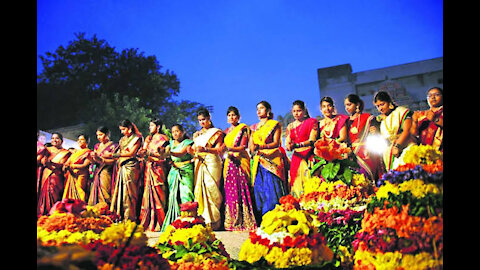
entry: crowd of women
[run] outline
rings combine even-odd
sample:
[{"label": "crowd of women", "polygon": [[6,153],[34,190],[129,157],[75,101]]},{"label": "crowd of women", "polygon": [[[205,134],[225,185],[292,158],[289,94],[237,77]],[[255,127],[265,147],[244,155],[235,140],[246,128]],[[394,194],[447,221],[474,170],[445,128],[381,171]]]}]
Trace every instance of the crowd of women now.
[{"label": "crowd of women", "polygon": [[[314,162],[314,144],[319,139],[334,140],[347,144],[352,150],[351,158],[359,163],[362,172],[370,181],[375,181],[385,172],[398,166],[406,149],[415,144],[430,144],[443,151],[443,90],[435,86],[427,91],[428,110],[414,112],[395,103],[387,92],[380,91],[376,93],[373,103],[381,115],[375,116],[363,112],[364,102],[355,94],[348,95],[344,101],[347,115],[337,113],[334,102],[329,96],[321,99],[320,106],[323,117],[320,121],[310,117],[304,103],[299,100],[293,102],[292,113],[295,120],[286,127],[285,147],[282,147],[282,128],[280,123],[273,119],[272,107],[266,100],[257,103],[257,115],[260,121],[250,126],[240,122],[240,113],[233,105],[227,109],[227,121],[232,125],[223,131],[214,127],[207,109],[197,111],[198,122],[202,128],[189,138],[181,124],[171,126],[171,139],[162,132],[161,120],[152,120],[149,125],[149,135],[144,138],[132,121],[124,120],[118,124],[123,137],[117,143],[109,140],[109,130],[103,126],[96,131],[98,142],[91,151],[88,147],[89,138],[85,135],[78,136],[79,150],[72,151],[62,148],[63,135],[53,132],[49,146],[37,142],[37,215],[47,215],[53,204],[63,199],[80,199],[91,205],[104,202],[123,219],[135,220],[148,231],[162,231],[180,215],[179,204],[193,201],[198,202],[198,212],[213,229],[222,228],[232,231],[245,231],[254,230],[265,213],[273,209],[281,197],[288,194],[300,197],[306,180],[305,175]],[[366,143],[368,137],[374,134],[380,135],[389,145],[382,154],[376,154]],[[291,160],[287,155],[286,151],[292,152]]]}]

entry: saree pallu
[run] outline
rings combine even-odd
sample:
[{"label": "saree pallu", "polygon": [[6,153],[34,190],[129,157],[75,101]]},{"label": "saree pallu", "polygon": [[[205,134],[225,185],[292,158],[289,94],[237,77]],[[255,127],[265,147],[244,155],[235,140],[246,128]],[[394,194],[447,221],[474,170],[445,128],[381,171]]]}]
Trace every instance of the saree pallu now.
[{"label": "saree pallu", "polygon": [[365,144],[365,140],[369,134],[370,125],[373,118],[373,116],[367,113],[363,113],[352,121],[348,120],[347,124],[348,128],[348,139],[354,154],[357,162],[361,169],[361,173],[363,174],[372,181],[374,181],[378,178],[380,174],[381,164],[381,159],[378,155],[370,154]]},{"label": "saree pallu", "polygon": [[[68,198],[69,199],[79,199],[86,202],[86,194],[89,176],[88,166],[81,169],[68,169],[65,175],[66,175],[65,188],[62,199]],[[91,151],[90,149],[86,148],[85,149],[81,149],[72,154],[70,158],[70,164],[83,164]]]},{"label": "saree pallu", "polygon": [[334,118],[327,122],[326,119],[320,120],[319,123],[320,137],[327,137],[333,139],[337,139],[340,135],[340,131],[345,124],[348,118],[348,116],[340,114],[334,117]]},{"label": "saree pallu", "polygon": [[[171,157],[173,164],[167,176],[169,190],[168,195],[168,209],[162,226],[161,231],[165,231],[166,227],[172,223],[180,214],[180,209],[179,205],[186,202],[190,202],[194,200],[193,188],[194,182],[194,165],[192,161],[193,156],[188,153],[181,157]],[[189,139],[184,139],[182,142],[175,146],[173,144],[173,139],[170,143],[170,149],[174,152],[179,152],[180,150],[193,143],[193,141]]]},{"label": "saree pallu", "polygon": [[38,204],[38,199],[40,192],[41,181],[43,169],[43,165],[39,162],[38,158],[41,157],[43,157],[47,151],[46,152],[46,148],[41,142],[37,141],[37,183],[37,202]]},{"label": "saree pallu", "polygon": [[[166,162],[154,157],[149,157],[145,164],[144,177],[144,189],[140,213],[140,223],[144,228],[145,230],[152,231],[160,231],[162,225],[165,217],[166,202],[167,198],[166,194],[167,190],[166,184],[167,166]],[[168,141],[168,137],[163,134],[155,134],[154,136],[148,137],[143,148],[153,152],[164,143]]]},{"label": "saree pallu", "polygon": [[[265,149],[259,150],[254,156],[252,160],[252,184],[254,192],[254,209],[257,220],[258,223],[262,216],[268,211],[273,210],[281,197],[287,195],[286,178],[284,155],[280,149],[280,147],[273,149]],[[263,145],[273,141],[273,132],[279,123],[277,121],[269,119],[260,127],[254,125],[254,131],[252,134],[253,143]]]},{"label": "saree pallu", "polygon": [[[194,197],[198,204],[198,214],[203,216],[207,224],[211,224],[212,229],[219,229],[221,220],[220,209],[223,198],[219,187],[223,169],[222,160],[219,155],[215,154],[200,152],[195,158],[195,180]],[[212,147],[212,146],[223,132],[219,129],[215,128],[211,128],[201,135],[200,135],[193,140],[196,146]]]},{"label": "saree pallu", "polygon": [[[48,166],[45,166],[42,173],[41,184],[39,198],[37,206],[37,215],[47,215],[54,204],[62,199],[64,188],[64,180],[65,182],[64,174],[61,168],[53,169]],[[68,150],[64,149],[57,150],[52,149],[56,147],[49,147],[49,151],[51,154],[48,159],[50,162],[58,164],[63,164],[68,158],[71,154]]]},{"label": "saree pallu", "polygon": [[[303,147],[294,149],[293,152],[290,165],[290,186],[291,192],[293,196],[298,197],[303,193],[304,179],[306,177],[303,177],[309,166],[308,163],[313,160],[313,146]],[[298,126],[290,130],[288,135],[291,141],[295,143],[300,143],[309,140],[310,138],[311,131],[318,126],[318,122],[315,118],[310,118],[305,120]],[[297,177],[298,174],[301,177]]]},{"label": "saree pallu", "polygon": [[[110,205],[111,201],[111,193],[113,168],[113,164],[96,163],[96,167],[94,173],[94,177],[93,182],[91,186],[90,194],[88,202],[88,205],[94,205],[99,203],[104,202]],[[109,141],[102,149],[99,148],[101,143],[97,143],[94,147],[94,149],[99,155],[101,157],[107,152],[113,153],[118,144]]]},{"label": "saree pallu", "polygon": [[[225,220],[224,224],[225,230],[232,231],[250,231],[257,228],[250,194],[250,158],[246,150],[239,152],[231,152],[227,157],[225,161],[223,171],[225,195]],[[249,127],[243,123],[238,125],[225,136],[224,142],[227,147],[236,147],[240,146],[243,140],[248,141],[249,133]]]},{"label": "saree pallu", "polygon": [[[437,126],[434,122],[427,119],[426,115],[426,111],[422,111],[418,120],[418,127],[419,139],[420,139],[419,143],[425,145],[431,145],[437,149],[443,152],[443,128]],[[435,112],[434,119],[438,118],[443,119],[443,105],[440,109]]]},{"label": "saree pallu", "polygon": [[397,168],[402,162],[404,153],[406,152],[411,145],[414,145],[413,141],[409,138],[407,138],[407,145],[403,150],[401,155],[398,158],[392,155],[393,146],[393,142],[398,139],[403,129],[403,124],[410,114],[410,110],[404,107],[399,106],[393,111],[381,122],[380,127],[380,132],[383,137],[389,142],[389,146],[383,155],[383,161],[385,166],[385,170],[388,171]]},{"label": "saree pallu", "polygon": [[[110,211],[117,213],[120,216],[122,220],[127,218],[133,221],[136,221],[137,215],[137,205],[140,174],[140,162],[135,158],[128,158],[119,158],[115,164],[114,175],[114,181],[112,199],[110,209]],[[119,143],[120,152],[126,151],[130,148],[134,146],[137,141],[143,138],[134,134],[128,138],[122,137]]]}]

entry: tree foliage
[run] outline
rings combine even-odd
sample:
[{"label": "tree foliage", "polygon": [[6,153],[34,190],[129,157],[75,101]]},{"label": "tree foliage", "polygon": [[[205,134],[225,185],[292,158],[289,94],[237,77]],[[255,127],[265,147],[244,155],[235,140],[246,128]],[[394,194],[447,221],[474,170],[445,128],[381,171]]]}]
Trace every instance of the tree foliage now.
[{"label": "tree foliage", "polygon": [[162,67],[158,62],[155,56],[146,56],[137,49],[131,48],[118,52],[105,41],[94,36],[90,39],[86,38],[84,33],[75,34],[76,38],[65,47],[61,45],[53,52],[47,52],[40,57],[44,70],[37,78],[37,124],[39,129],[50,129],[82,123],[86,124],[88,134],[93,135],[97,126],[104,125],[111,129],[113,138],[118,138],[118,121],[127,118],[134,122],[143,133],[148,132],[148,121],[153,118],[160,118],[168,128],[175,123],[180,122],[189,130],[193,130],[196,125],[196,116],[195,112],[202,104],[189,101],[176,101],[172,98],[178,95],[180,88],[180,83],[176,75],[168,70],[161,72]]}]

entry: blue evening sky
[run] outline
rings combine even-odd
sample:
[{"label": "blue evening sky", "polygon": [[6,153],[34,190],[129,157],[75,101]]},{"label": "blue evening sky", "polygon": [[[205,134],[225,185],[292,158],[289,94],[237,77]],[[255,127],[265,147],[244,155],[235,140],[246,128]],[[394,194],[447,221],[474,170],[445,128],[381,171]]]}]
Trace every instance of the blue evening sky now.
[{"label": "blue evening sky", "polygon": [[[351,63],[354,72],[363,71],[434,58],[443,56],[443,1],[425,0],[334,0],[241,0],[196,1],[169,0],[128,1],[122,0],[38,0],[37,5],[37,55],[54,52],[57,47],[75,39],[74,33],[85,32],[88,39],[96,34],[99,39],[104,39],[118,51],[128,48],[137,48],[147,56],[154,54],[162,67],[161,71],[171,70],[179,77],[181,90],[177,100],[190,100],[213,106],[212,120],[215,126],[223,129],[227,127],[226,112],[228,106],[233,105],[240,109],[241,121],[250,125],[258,121],[256,114],[256,104],[262,100],[270,101],[275,115],[284,115],[290,111],[292,102],[297,99],[305,101],[311,116],[320,115],[318,103],[321,97],[317,77],[317,68]],[[41,63],[37,58],[37,74],[42,71]]]}]

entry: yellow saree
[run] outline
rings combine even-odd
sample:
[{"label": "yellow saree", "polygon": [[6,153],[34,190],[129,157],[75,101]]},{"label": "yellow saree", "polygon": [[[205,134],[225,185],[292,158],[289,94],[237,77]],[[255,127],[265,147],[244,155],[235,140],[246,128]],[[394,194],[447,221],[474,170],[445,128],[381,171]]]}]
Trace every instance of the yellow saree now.
[{"label": "yellow saree", "polygon": [[[198,202],[198,214],[203,216],[207,224],[211,224],[213,229],[219,229],[221,219],[220,214],[220,209],[223,198],[219,188],[222,174],[222,160],[218,154],[215,154],[202,152],[195,155],[195,165],[194,176],[195,180],[194,195],[194,201]],[[211,128],[202,134],[194,138],[194,146],[213,147],[213,146],[217,140],[223,133],[219,128]]]},{"label": "yellow saree", "polygon": [[[63,199],[67,198],[72,199],[79,199],[86,202],[86,197],[87,187],[89,175],[88,167],[80,169],[70,169],[66,172],[66,176],[65,189],[63,195]],[[71,155],[67,163],[72,164],[83,164],[88,155],[90,154],[91,150],[87,148],[77,150],[77,151]]]}]

